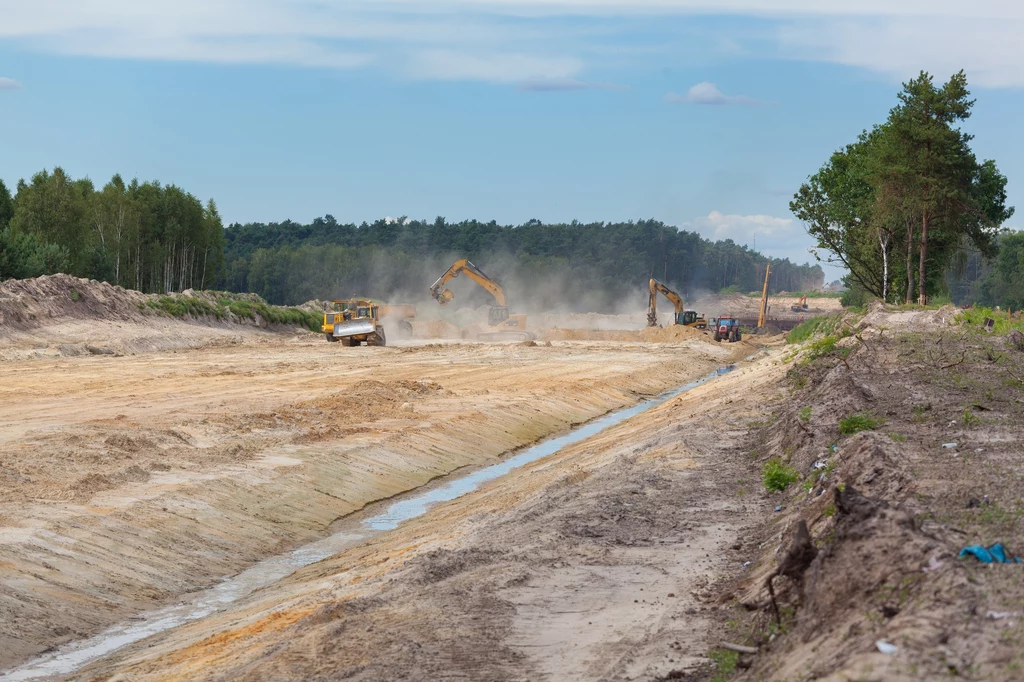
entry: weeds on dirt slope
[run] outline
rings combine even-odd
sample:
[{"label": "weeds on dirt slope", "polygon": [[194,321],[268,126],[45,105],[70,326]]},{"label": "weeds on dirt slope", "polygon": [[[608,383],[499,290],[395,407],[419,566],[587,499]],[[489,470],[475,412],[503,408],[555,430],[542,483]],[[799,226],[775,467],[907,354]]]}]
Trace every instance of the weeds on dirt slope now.
[{"label": "weeds on dirt slope", "polygon": [[186,295],[182,294],[168,295],[152,298],[146,303],[146,307],[176,318],[193,317],[214,317],[219,320],[229,318],[256,320],[261,319],[270,324],[304,327],[318,333],[321,329],[322,316],[310,311],[298,308],[274,306],[253,295],[242,295],[225,292],[202,292],[202,295]]},{"label": "weeds on dirt slope", "polygon": [[[835,349],[789,369],[786,384],[789,395],[781,399],[772,418],[751,429],[749,446],[759,462],[776,461],[795,470],[803,484],[765,495],[765,520],[760,533],[761,553],[747,570],[720,586],[733,640],[761,648],[736,679],[812,679],[832,675],[837,679],[931,679],[950,676],[998,680],[1024,680],[1024,564],[985,565],[973,558],[957,558],[964,545],[1003,543],[1012,554],[1024,555],[1024,463],[1018,446],[1024,437],[1024,353],[1007,334],[988,333],[969,316],[960,316],[960,323],[936,322],[912,332],[890,333],[859,325]],[[841,433],[840,425],[855,415],[866,416],[885,429]],[[809,533],[803,547],[800,542],[802,523]],[[776,597],[774,606],[767,586],[770,580]]]}]

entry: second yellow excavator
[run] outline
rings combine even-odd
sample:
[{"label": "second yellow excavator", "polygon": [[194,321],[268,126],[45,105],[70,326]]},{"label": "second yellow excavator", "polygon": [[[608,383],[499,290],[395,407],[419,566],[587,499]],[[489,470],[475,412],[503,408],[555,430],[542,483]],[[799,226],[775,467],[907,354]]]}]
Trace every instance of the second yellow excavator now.
[{"label": "second yellow excavator", "polygon": [[477,335],[477,339],[494,341],[509,340],[525,341],[534,339],[533,334],[527,331],[526,314],[511,314],[507,304],[507,299],[502,287],[467,259],[459,259],[430,287],[431,296],[441,305],[448,305],[454,298],[454,293],[449,289],[443,288],[451,279],[464,274],[491,294],[495,299],[496,304],[489,309],[486,329]]},{"label": "second yellow excavator", "polygon": [[648,327],[658,326],[656,305],[658,292],[662,293],[674,306],[674,315],[673,324],[694,327],[698,329],[707,329],[707,324],[704,316],[693,310],[684,310],[684,305],[680,295],[652,277],[649,281],[649,306],[647,315]]}]

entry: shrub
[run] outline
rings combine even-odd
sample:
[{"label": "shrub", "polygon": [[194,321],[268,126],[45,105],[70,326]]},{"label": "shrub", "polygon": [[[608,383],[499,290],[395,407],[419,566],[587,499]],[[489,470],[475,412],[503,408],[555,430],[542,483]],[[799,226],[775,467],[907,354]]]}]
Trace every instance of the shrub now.
[{"label": "shrub", "polygon": [[763,478],[765,487],[770,491],[782,491],[798,480],[799,476],[795,469],[786,465],[780,461],[774,459],[766,462],[763,468]]},{"label": "shrub", "polygon": [[862,413],[848,416],[839,421],[839,430],[842,435],[851,435],[861,431],[875,430],[883,421],[869,414]]}]

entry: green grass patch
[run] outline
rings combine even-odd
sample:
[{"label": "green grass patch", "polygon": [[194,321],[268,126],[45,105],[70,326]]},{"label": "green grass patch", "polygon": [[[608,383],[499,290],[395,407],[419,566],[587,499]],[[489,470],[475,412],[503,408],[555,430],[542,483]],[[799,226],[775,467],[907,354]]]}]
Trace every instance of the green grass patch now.
[{"label": "green grass patch", "polygon": [[770,491],[783,491],[799,479],[799,475],[797,471],[778,460],[773,459],[766,462],[763,468],[763,478],[764,486]]},{"label": "green grass patch", "polygon": [[906,442],[906,436],[902,434],[898,433],[890,433],[889,436],[893,441],[898,442]]},{"label": "green grass patch", "polygon": [[739,660],[739,654],[737,652],[719,648],[710,652],[709,656],[716,666],[714,674],[711,678],[711,682],[726,682],[735,672],[737,668]]},{"label": "green grass patch", "polygon": [[215,303],[203,298],[192,296],[160,296],[147,302],[147,307],[172,317],[213,317],[217,319],[223,319],[230,313],[238,318],[255,320],[258,316],[270,324],[301,327],[317,332],[321,331],[322,316],[316,313],[298,308],[268,305],[265,301],[239,297],[228,293],[221,293]]},{"label": "green grass patch", "polygon": [[1011,317],[1006,311],[999,311],[986,307],[975,307],[961,311],[959,318],[963,324],[983,329],[986,318],[994,320],[993,330],[995,334],[1005,335],[1014,330],[1024,331],[1024,318],[1018,317]]},{"label": "green grass patch", "polygon": [[863,431],[874,430],[883,423],[883,420],[867,413],[858,413],[839,420],[839,430],[842,435],[851,435]]},{"label": "green grass patch", "polygon": [[838,325],[840,318],[838,315],[829,315],[810,318],[791,330],[787,336],[787,343],[801,343],[818,334],[829,334],[833,332]]},{"label": "green grass patch", "polygon": [[810,420],[812,413],[812,406],[806,406],[801,408],[799,412],[799,418],[801,421],[806,423]]}]

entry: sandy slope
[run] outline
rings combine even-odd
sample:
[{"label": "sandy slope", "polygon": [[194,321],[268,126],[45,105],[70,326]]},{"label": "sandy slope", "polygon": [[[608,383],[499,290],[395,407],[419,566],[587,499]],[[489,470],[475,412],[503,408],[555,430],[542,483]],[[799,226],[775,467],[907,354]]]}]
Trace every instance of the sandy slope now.
[{"label": "sandy slope", "polygon": [[372,501],[413,488],[457,468],[491,462],[502,453],[683,382],[722,362],[732,349],[697,339],[684,344],[579,343],[537,346],[467,344],[345,349],[317,338],[256,334],[230,345],[120,357],[104,356],[64,357],[5,363],[0,389],[0,661],[6,666],[60,642],[77,638],[239,571],[262,557],[322,536],[332,522]]},{"label": "sandy slope", "polygon": [[[126,649],[80,673],[80,679],[329,679],[394,679],[581,680],[645,678],[696,667],[709,647],[705,632],[710,611],[700,598],[714,573],[739,565],[749,554],[734,538],[752,521],[750,491],[757,485],[739,459],[720,457],[737,446],[780,373],[769,357],[506,477],[365,544],[300,571],[223,612]],[[735,354],[755,352],[745,344],[728,348]]]}]

